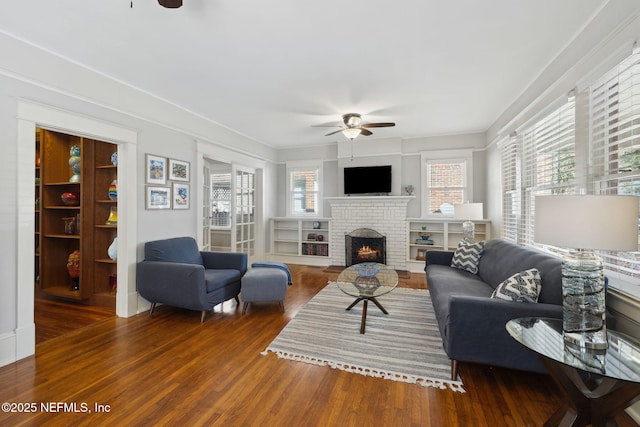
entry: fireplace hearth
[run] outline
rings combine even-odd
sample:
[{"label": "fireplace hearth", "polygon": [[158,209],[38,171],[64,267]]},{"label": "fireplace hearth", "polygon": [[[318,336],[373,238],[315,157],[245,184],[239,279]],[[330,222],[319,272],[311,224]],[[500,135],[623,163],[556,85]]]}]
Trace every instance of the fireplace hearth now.
[{"label": "fireplace hearth", "polygon": [[385,264],[386,260],[386,237],[374,230],[367,228],[360,228],[353,231],[345,236],[345,256],[346,266],[350,266],[356,264],[366,262],[376,262]]}]

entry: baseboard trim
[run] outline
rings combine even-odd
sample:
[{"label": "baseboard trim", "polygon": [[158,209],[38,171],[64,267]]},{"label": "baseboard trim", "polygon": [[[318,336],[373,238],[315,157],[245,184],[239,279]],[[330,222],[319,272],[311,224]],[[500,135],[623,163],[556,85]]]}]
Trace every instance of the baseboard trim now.
[{"label": "baseboard trim", "polygon": [[0,335],[0,366],[5,366],[14,362],[17,360],[16,355],[16,336],[14,332],[11,332]]}]

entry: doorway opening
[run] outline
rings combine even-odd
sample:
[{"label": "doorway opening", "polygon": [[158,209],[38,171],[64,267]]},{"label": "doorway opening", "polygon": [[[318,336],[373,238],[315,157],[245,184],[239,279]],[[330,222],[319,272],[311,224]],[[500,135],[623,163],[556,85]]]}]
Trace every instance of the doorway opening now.
[{"label": "doorway opening", "polygon": [[117,281],[117,144],[110,143],[36,127],[35,138],[35,173],[34,240],[35,244],[34,267],[34,313],[36,344],[103,319],[115,316]]}]

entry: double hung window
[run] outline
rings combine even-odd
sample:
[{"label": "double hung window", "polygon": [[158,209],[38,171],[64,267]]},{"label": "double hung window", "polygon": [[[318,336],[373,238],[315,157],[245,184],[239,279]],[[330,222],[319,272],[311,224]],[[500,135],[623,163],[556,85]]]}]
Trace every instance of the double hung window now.
[{"label": "double hung window", "polygon": [[424,153],[423,158],[425,159],[424,180],[425,184],[424,215],[428,216],[433,215],[443,215],[452,216],[454,213],[454,205],[468,202],[471,198],[468,179],[471,162],[470,156],[466,157],[438,158],[429,158],[433,153]]},{"label": "double hung window", "polygon": [[288,216],[319,216],[321,205],[321,188],[320,190],[322,163],[306,163],[292,163],[287,166],[288,192]]},{"label": "double hung window", "polygon": [[[590,165],[591,169],[590,176],[595,194],[640,195],[640,50],[633,54],[591,86],[589,92]],[[627,277],[640,284],[640,254],[636,252],[600,252],[609,274],[613,272]]]}]

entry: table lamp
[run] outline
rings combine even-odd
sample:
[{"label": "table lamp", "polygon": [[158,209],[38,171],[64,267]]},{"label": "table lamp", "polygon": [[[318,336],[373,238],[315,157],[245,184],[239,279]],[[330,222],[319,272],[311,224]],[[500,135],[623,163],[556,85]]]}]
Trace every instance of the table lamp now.
[{"label": "table lamp", "polygon": [[472,220],[483,220],[483,203],[465,203],[463,204],[454,204],[454,218],[465,220],[462,225],[463,231],[463,236],[462,240],[473,244],[475,237],[475,226]]},{"label": "table lamp", "polygon": [[604,271],[602,259],[595,255],[593,250],[623,251],[638,251],[638,230],[639,198],[635,196],[601,195],[556,195],[535,197],[535,242],[566,248],[570,251],[562,258],[563,318],[563,329],[565,342],[582,347],[594,349],[603,349],[607,346],[605,317],[606,304],[605,295]]}]

